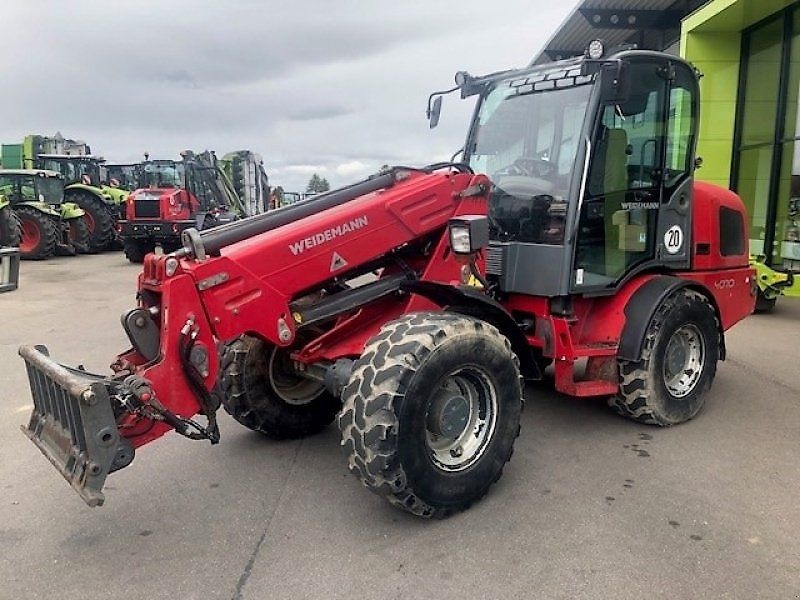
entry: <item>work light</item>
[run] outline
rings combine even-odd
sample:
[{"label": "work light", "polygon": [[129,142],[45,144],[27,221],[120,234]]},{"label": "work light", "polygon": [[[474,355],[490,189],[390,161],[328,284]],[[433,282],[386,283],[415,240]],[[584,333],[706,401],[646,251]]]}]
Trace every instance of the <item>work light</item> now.
[{"label": "work light", "polygon": [[488,219],[482,215],[465,215],[453,218],[449,221],[449,228],[451,248],[454,253],[460,255],[466,255],[475,253],[488,244],[489,233],[488,232]]},{"label": "work light", "polygon": [[592,60],[598,60],[604,56],[605,50],[604,43],[598,39],[590,41],[586,49],[586,56]]}]

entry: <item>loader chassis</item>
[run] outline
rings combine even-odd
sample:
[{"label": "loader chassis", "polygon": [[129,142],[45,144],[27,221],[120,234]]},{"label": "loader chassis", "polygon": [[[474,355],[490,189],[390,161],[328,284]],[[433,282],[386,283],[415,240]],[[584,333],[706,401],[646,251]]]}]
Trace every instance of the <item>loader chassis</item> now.
[{"label": "loader chassis", "polygon": [[[519,428],[523,378],[538,379],[552,362],[556,389],[575,396],[606,396],[619,414],[664,427],[696,416],[724,353],[724,331],[753,311],[755,284],[746,251],[747,230],[742,201],[730,191],[692,182],[698,101],[696,75],[686,63],[659,53],[623,52],[593,64],[577,60],[463,81],[461,96],[480,95],[463,162],[387,169],[364,181],[270,212],[205,231],[185,230],[182,249],[167,255],[147,254],[139,280],[138,305],[122,318],[133,348],[116,357],[111,378],[62,369],[39,348],[23,347],[35,406],[27,433],[84,497],[101,504],[105,476],[131,462],[134,450],[173,429],[190,438],[219,441],[215,412],[221,404],[239,423],[273,438],[308,436],[336,419],[349,469],[365,486],[398,507],[423,517],[440,517],[465,508],[485,494],[509,460]],[[113,410],[91,426],[83,416],[100,396]],[[89,438],[104,450],[89,450]]]}]

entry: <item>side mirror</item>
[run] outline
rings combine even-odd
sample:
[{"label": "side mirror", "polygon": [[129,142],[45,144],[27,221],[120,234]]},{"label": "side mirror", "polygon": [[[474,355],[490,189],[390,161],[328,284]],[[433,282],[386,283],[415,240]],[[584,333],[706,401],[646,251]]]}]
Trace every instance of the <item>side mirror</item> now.
[{"label": "side mirror", "polygon": [[628,74],[627,63],[621,60],[605,62],[601,65],[599,74],[600,82],[600,99],[603,104],[624,104],[630,99],[630,81]]},{"label": "side mirror", "polygon": [[429,122],[429,126],[431,129],[435,128],[438,124],[440,116],[442,103],[442,96],[437,96],[434,100],[431,106],[427,111],[427,115]]}]

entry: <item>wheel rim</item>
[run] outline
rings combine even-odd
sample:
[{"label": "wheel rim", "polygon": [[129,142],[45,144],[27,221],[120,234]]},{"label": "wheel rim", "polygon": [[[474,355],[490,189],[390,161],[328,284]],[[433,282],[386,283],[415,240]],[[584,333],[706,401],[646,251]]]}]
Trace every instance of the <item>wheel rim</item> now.
[{"label": "wheel rim", "polygon": [[21,219],[21,229],[20,252],[25,253],[33,251],[39,244],[41,240],[41,232],[35,222],[27,219]]},{"label": "wheel rim", "polygon": [[482,456],[493,436],[497,418],[497,396],[493,382],[486,371],[479,367],[471,366],[459,369],[444,378],[434,391],[426,413],[426,442],[431,459],[438,468],[448,471],[460,471],[468,468]]},{"label": "wheel rim", "polygon": [[698,328],[692,324],[686,324],[675,331],[667,344],[664,356],[663,373],[665,385],[670,394],[677,398],[682,398],[690,394],[695,388],[703,371],[705,356],[704,339]]},{"label": "wheel rim", "polygon": [[83,217],[86,223],[88,230],[90,234],[94,233],[95,229],[95,221],[91,214],[86,210]]},{"label": "wheel rim", "polygon": [[324,385],[314,380],[304,377],[298,373],[291,358],[287,352],[274,347],[268,359],[268,373],[271,386],[277,395],[288,404],[299,406],[308,404],[320,396],[325,390]]},{"label": "wheel rim", "polygon": [[80,241],[78,238],[77,224],[77,220],[68,220],[68,241],[73,242]]}]

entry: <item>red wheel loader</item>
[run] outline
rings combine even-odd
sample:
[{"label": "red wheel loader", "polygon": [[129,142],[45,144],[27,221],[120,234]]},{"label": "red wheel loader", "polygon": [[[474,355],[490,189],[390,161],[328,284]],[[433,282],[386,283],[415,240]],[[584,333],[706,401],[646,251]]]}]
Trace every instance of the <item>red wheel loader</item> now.
[{"label": "red wheel loader", "polygon": [[[22,346],[35,407],[25,432],[89,505],[101,504],[107,475],[132,463],[135,450],[172,431],[194,440],[220,441],[215,415],[220,405],[244,426],[274,438],[298,438],[337,422],[347,465],[367,488],[404,510],[423,517],[440,517],[463,509],[483,496],[500,476],[519,431],[524,379],[539,379],[552,362],[556,389],[571,396],[606,397],[615,411],[640,422],[668,427],[697,416],[725,352],[724,331],[752,312],[757,288],[748,260],[745,208],[731,191],[693,182],[698,115],[697,72],[679,58],[651,52],[623,51],[605,57],[581,58],[476,78],[461,73],[456,79],[462,96],[479,96],[461,163],[390,168],[364,181],[270,212],[205,231],[185,230],[182,248],[168,255],[147,254],[139,280],[136,306],[121,317],[132,347],[115,358],[110,375],[92,374],[56,363],[42,346]],[[436,100],[430,116],[437,117],[442,101]]]}]

